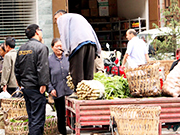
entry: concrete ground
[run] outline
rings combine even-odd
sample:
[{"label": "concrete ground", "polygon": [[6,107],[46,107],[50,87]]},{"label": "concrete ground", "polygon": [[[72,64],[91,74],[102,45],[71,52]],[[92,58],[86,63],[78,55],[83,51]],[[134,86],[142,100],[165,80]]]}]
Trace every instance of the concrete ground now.
[{"label": "concrete ground", "polygon": [[[83,130],[82,132],[81,130],[81,135],[111,135],[111,132],[109,131],[94,131],[90,130],[90,131]],[[175,135],[180,134],[180,128],[177,128],[179,129],[175,132],[171,129],[169,130],[165,128],[163,128],[162,131],[162,135],[164,135],[177,134]],[[57,116],[56,115],[56,112],[51,109],[53,108],[49,107],[51,106],[47,104],[46,109],[46,114],[53,115]],[[71,129],[67,126],[67,131],[68,135],[74,135]]]}]

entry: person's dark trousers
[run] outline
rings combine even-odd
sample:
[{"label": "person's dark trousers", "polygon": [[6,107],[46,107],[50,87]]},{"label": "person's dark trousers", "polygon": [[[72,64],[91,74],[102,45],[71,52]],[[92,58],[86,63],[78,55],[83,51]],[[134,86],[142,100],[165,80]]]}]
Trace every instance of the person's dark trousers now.
[{"label": "person's dark trousers", "polygon": [[73,84],[75,85],[75,90],[74,90],[76,93],[76,87],[79,82],[83,80],[92,80],[94,76],[93,77],[94,73],[94,68],[95,52],[95,46],[90,44],[88,44],[83,46],[71,57],[70,62],[70,73],[72,77]]},{"label": "person's dark trousers", "polygon": [[28,115],[29,125],[29,135],[43,135],[44,129],[45,117],[46,101],[45,94],[41,94],[39,90],[40,89],[24,89],[23,92],[26,103],[26,107]]},{"label": "person's dark trousers", "polygon": [[16,88],[7,88],[7,92],[11,95],[12,95],[12,93],[16,91]]},{"label": "person's dark trousers", "polygon": [[57,116],[58,122],[57,120],[58,128],[59,132],[64,135],[66,135],[66,126],[65,111],[65,96],[61,96],[63,97],[60,97],[56,99],[54,99],[55,103],[56,113],[57,111]]}]

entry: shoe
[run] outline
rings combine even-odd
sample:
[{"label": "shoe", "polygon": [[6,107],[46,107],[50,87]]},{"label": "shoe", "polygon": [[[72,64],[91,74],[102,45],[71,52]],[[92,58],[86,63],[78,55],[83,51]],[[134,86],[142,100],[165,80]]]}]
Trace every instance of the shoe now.
[{"label": "shoe", "polygon": [[74,92],[69,96],[67,97],[72,98],[78,99],[78,97],[76,93]]}]

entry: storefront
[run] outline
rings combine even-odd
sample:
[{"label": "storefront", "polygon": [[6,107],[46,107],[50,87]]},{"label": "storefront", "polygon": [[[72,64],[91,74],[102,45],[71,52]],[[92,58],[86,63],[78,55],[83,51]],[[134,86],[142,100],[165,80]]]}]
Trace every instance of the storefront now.
[{"label": "storefront", "polygon": [[[126,31],[128,28],[132,28],[136,29],[137,32],[140,32],[144,30],[149,29],[149,4],[148,0],[130,0],[126,1],[122,0],[72,0],[65,0],[61,1],[53,0],[53,13],[54,13],[59,9],[64,9],[69,12],[72,13],[77,13],[83,15],[90,23],[96,32],[97,35],[102,46],[103,48],[106,43],[110,44],[111,51],[115,49],[121,51],[121,52],[125,52],[127,46]],[[59,37],[59,36],[56,24],[54,24],[54,37]],[[61,6],[61,8],[56,6],[59,5]]]}]

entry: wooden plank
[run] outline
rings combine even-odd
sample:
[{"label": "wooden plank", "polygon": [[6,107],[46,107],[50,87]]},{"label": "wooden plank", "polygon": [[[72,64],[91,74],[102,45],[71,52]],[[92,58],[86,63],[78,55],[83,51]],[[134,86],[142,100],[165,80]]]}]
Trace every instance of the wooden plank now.
[{"label": "wooden plank", "polygon": [[87,121],[85,122],[84,120],[82,123],[81,121],[81,126],[85,126],[94,125],[109,125],[109,121],[89,121],[91,122]]},{"label": "wooden plank", "polygon": [[161,113],[172,113],[173,112],[180,113],[180,108],[176,107],[172,108],[173,107],[169,108],[161,108]]},{"label": "wooden plank", "polygon": [[142,103],[146,104],[147,102],[147,104],[152,103],[150,104],[157,103],[178,103],[180,102],[180,98],[176,98],[160,97],[156,98],[156,97],[154,98],[128,98],[124,99],[108,100],[78,100],[72,99],[74,100],[70,99],[70,100],[75,103],[81,104],[81,106],[94,105],[94,104],[96,105],[100,104],[98,105],[105,105],[109,104],[113,105],[114,103],[114,105],[123,104],[133,104]]},{"label": "wooden plank", "polygon": [[[168,103],[160,103],[162,104],[158,103],[152,103],[146,104],[134,102],[135,103],[131,104],[132,105],[134,104],[135,105],[139,105],[154,106],[161,106],[163,108],[173,108],[176,107],[174,108],[180,107],[180,102],[178,103],[170,103],[172,102]],[[94,105],[96,104],[92,105],[84,106],[80,106],[80,109],[83,110],[101,110],[110,108],[113,104],[114,106],[115,104],[106,103],[108,104],[106,105],[100,105],[98,104]],[[122,104],[121,103],[115,105],[130,105],[130,104],[126,103],[128,104]]]},{"label": "wooden plank", "polygon": [[86,115],[84,116],[89,115],[110,115],[110,110],[108,109],[106,110],[86,110],[80,111],[80,115],[82,116]]},{"label": "wooden plank", "polygon": [[180,118],[180,113],[174,113],[176,112],[172,113],[168,113],[160,114],[160,118],[172,118],[172,117],[176,118]]},{"label": "wooden plank", "polygon": [[176,122],[180,122],[180,118],[168,119],[170,118],[162,118],[159,120],[163,123]]},{"label": "wooden plank", "polygon": [[109,121],[110,117],[110,115],[101,115],[103,116],[98,115],[96,116],[88,116],[82,117],[84,116],[80,117],[80,121],[101,121],[104,120],[102,121],[106,120]]}]

